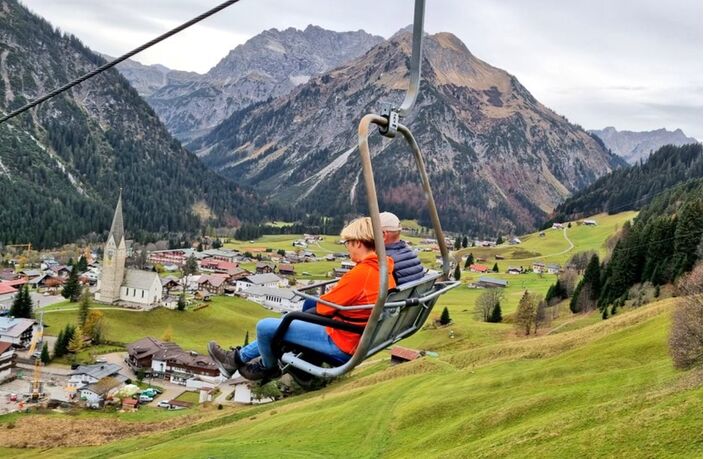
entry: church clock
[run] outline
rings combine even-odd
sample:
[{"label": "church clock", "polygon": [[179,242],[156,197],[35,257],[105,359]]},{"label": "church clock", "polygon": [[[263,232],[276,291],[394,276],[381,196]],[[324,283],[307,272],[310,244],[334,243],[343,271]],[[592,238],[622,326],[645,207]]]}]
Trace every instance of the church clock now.
[{"label": "church clock", "polygon": [[108,249],[106,253],[106,265],[111,265],[113,261],[114,254],[114,250],[112,249]]}]

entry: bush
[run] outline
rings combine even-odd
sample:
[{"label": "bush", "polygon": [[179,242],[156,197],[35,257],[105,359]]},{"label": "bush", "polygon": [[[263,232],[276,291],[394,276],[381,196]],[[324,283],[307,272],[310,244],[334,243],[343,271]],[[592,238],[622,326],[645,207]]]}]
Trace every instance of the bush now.
[{"label": "bush", "polygon": [[675,367],[681,369],[688,369],[694,367],[700,367],[702,363],[702,267],[700,263],[680,283],[678,292],[681,297],[678,301],[674,314],[669,342],[670,353]]}]

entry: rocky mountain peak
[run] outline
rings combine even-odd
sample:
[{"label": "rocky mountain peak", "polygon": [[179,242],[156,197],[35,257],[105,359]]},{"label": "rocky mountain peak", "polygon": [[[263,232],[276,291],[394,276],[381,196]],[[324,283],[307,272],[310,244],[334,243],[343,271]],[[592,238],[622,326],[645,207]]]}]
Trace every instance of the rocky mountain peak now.
[{"label": "rocky mountain peak", "polygon": [[[451,33],[428,35],[425,41],[421,89],[414,111],[402,122],[411,127],[427,158],[427,164],[444,219],[451,228],[488,233],[499,230],[527,229],[543,218],[570,193],[621,164],[590,135],[539,103],[512,75],[473,56],[466,46]],[[400,102],[408,85],[408,68],[411,33],[401,31],[355,59],[314,77],[289,93],[233,114],[212,132],[189,145],[210,166],[238,182],[247,183],[276,198],[319,211],[327,215],[364,212],[356,147],[356,125],[363,114],[378,111],[383,102]],[[414,165],[403,145],[373,136],[370,140],[375,157],[380,198],[383,207],[416,219],[424,199],[414,179]]]},{"label": "rocky mountain peak", "polygon": [[[274,28],[266,30],[234,48],[210,70],[200,78],[186,81],[164,81],[163,85],[148,96],[147,100],[175,137],[185,141],[204,135],[234,112],[257,102],[289,93],[295,87],[308,81],[312,76],[320,74],[360,55],[382,41],[381,37],[371,35],[361,30],[352,32],[337,32],[310,25],[303,30],[292,28],[280,30]],[[140,79],[133,73],[124,73],[129,80],[136,82]]]}]

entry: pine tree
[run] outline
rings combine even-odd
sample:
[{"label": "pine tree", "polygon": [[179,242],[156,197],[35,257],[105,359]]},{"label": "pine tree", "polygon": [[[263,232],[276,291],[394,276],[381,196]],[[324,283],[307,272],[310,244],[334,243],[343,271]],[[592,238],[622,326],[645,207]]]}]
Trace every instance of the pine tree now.
[{"label": "pine tree", "polygon": [[247,346],[249,343],[249,334],[247,329],[246,331],[243,346]]},{"label": "pine tree", "polygon": [[41,353],[40,359],[43,364],[46,365],[51,361],[50,357],[47,343],[44,343],[43,346]]},{"label": "pine tree", "polygon": [[468,244],[468,237],[466,236],[464,236],[462,240],[462,248],[467,248]]},{"label": "pine tree", "polygon": [[454,274],[454,280],[458,281],[459,279],[460,281],[461,274],[461,270],[459,265],[458,263],[455,267]]},{"label": "pine tree", "polygon": [[461,247],[461,240],[460,236],[457,236],[454,243],[454,248],[455,250],[459,250]]},{"label": "pine tree", "polygon": [[184,311],[186,307],[185,287],[184,289],[179,297],[177,305],[177,310],[180,311]]},{"label": "pine tree", "polygon": [[195,274],[198,270],[198,265],[197,260],[193,254],[191,254],[187,259],[185,265],[183,269],[184,276]]},{"label": "pine tree", "polygon": [[62,344],[64,341],[64,330],[61,330],[58,335],[56,340],[54,344],[54,356],[56,357],[60,357],[64,355],[65,353]]},{"label": "pine tree", "polygon": [[32,318],[33,313],[32,308],[32,301],[27,284],[21,287],[15,296],[12,303],[9,314],[14,317],[19,318]]},{"label": "pine tree", "polygon": [[213,241],[212,246],[213,249],[218,249],[222,247],[222,241],[218,238],[217,238]]},{"label": "pine tree", "polygon": [[89,314],[90,304],[90,292],[87,287],[83,289],[80,297],[79,310],[78,324],[82,327],[84,327]]},{"label": "pine tree", "polygon": [[78,279],[78,271],[74,266],[71,270],[69,277],[62,291],[62,296],[72,302],[76,302],[81,294],[81,290]]},{"label": "pine tree", "polygon": [[446,306],[442,312],[439,321],[441,325],[448,325],[451,321],[450,315],[448,310]]},{"label": "pine tree", "polygon": [[496,245],[499,245],[504,243],[504,240],[500,234],[497,238],[496,243]]},{"label": "pine tree", "polygon": [[493,267],[492,266],[492,270],[494,273],[498,273],[499,271],[498,263],[495,263]]},{"label": "pine tree", "polygon": [[591,258],[587,266],[583,280],[585,285],[589,285],[591,292],[591,299],[595,301],[599,298],[601,291],[601,282],[600,284],[601,274],[599,259],[595,253]]},{"label": "pine tree", "polygon": [[470,253],[467,258],[464,265],[465,269],[468,269],[473,263],[474,265],[474,258],[472,253]]},{"label": "pine tree", "polygon": [[88,269],[88,264],[86,259],[84,256],[80,256],[77,263],[76,263],[75,267],[78,271],[79,272],[86,272]]},{"label": "pine tree", "polygon": [[488,322],[494,323],[498,323],[502,322],[502,313],[501,309],[500,302],[497,301],[493,308],[490,316]]}]

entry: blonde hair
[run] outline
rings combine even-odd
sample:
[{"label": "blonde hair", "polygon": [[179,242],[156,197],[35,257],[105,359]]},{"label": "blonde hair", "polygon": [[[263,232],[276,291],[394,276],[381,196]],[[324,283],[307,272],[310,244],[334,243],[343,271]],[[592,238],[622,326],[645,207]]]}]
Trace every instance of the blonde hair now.
[{"label": "blonde hair", "polygon": [[370,217],[361,217],[352,221],[342,229],[340,235],[343,240],[355,240],[364,243],[364,245],[373,250],[375,248],[372,222]]}]

